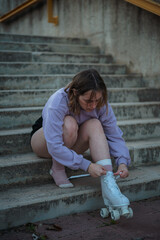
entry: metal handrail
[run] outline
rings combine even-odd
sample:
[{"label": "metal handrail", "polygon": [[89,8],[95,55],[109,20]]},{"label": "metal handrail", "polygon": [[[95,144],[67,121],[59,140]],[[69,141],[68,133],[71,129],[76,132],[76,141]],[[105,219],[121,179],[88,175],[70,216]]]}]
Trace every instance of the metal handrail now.
[{"label": "metal handrail", "polygon": [[160,16],[160,4],[158,2],[150,0],[125,0],[125,1],[135,5],[144,9],[157,15]]},{"label": "metal handrail", "polygon": [[36,3],[40,1],[41,0],[27,0],[27,1],[23,3],[7,13],[0,17],[0,22],[4,22],[8,20],[14,16],[18,14],[31,6]]},{"label": "metal handrail", "polygon": [[[0,23],[4,22],[10,19],[18,14],[22,12],[34,4],[39,2],[43,0],[27,0],[27,1],[17,7],[0,17]],[[48,22],[54,23],[54,25],[58,25],[58,19],[57,15],[55,18],[53,15],[53,0],[47,0],[48,16]]]},{"label": "metal handrail", "polygon": [[53,13],[53,0],[47,0],[48,15],[48,21],[49,23],[53,23],[54,25],[58,25],[58,18],[56,15],[54,18]]}]

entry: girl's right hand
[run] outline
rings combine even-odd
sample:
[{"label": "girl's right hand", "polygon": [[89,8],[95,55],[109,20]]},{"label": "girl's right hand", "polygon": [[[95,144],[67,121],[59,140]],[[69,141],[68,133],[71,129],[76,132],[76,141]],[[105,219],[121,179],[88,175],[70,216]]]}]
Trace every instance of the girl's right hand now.
[{"label": "girl's right hand", "polygon": [[106,174],[106,171],[103,166],[99,165],[100,164],[91,163],[88,168],[88,170],[89,174],[93,177],[99,177]]}]

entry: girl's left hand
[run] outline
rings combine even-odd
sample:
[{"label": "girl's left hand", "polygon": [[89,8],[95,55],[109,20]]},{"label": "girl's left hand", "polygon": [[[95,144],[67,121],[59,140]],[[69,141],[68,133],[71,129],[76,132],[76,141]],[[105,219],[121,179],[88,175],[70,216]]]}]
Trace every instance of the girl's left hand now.
[{"label": "girl's left hand", "polygon": [[129,172],[127,166],[124,164],[120,164],[116,173],[114,173],[115,176],[120,175],[121,178],[125,178],[129,176]]}]

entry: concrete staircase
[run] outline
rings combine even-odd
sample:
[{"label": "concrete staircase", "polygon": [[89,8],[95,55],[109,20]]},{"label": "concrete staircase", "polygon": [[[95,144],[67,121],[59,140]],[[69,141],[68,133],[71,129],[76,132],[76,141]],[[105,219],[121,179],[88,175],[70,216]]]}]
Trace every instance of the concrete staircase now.
[{"label": "concrete staircase", "polygon": [[[66,85],[77,72],[90,68],[94,68],[98,70],[104,79],[108,88],[109,96],[109,100],[117,117],[118,123],[124,133],[124,137],[130,150],[132,161],[129,178],[124,180],[119,180],[119,185],[123,192],[133,201],[160,195],[160,89],[155,88],[153,89],[147,87],[145,80],[141,75],[135,74],[127,74],[127,66],[116,63],[111,55],[102,55],[99,48],[90,45],[86,39],[70,38],[53,38],[47,37],[11,35],[0,34],[0,112],[1,116],[0,121],[0,229],[3,229],[23,224],[83,211],[88,211],[97,209],[103,206],[99,179],[87,178],[73,180],[75,187],[72,189],[61,189],[57,188],[49,174],[51,163],[51,159],[41,159],[37,157],[32,153],[30,145],[30,138],[31,126],[40,115],[43,107],[50,95],[59,88]],[[68,176],[79,174],[81,171],[72,171],[67,169]],[[85,153],[85,157],[90,158],[89,153]]]}]

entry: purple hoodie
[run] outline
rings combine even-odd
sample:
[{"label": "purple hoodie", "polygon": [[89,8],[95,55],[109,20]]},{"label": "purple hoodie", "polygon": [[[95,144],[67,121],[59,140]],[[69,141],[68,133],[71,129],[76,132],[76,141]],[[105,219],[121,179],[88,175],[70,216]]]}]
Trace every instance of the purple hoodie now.
[{"label": "purple hoodie", "polygon": [[90,112],[86,112],[85,110],[81,110],[79,115],[75,115],[69,110],[68,105],[69,100],[68,99],[68,94],[64,90],[64,88],[61,88],[52,95],[50,97],[45,105],[42,113],[43,121],[43,128],[44,134],[47,144],[48,151],[51,156],[58,162],[67,167],[75,170],[80,168],[86,172],[91,162],[83,157],[83,155],[79,154],[63,145],[64,144],[62,135],[63,133],[63,121],[66,115],[70,115],[75,118],[79,126],[85,121],[93,118],[98,119],[101,123],[103,127],[109,145],[110,155],[114,157],[116,161],[117,167],[122,163],[129,165],[131,160],[128,149],[123,138],[122,137],[123,133],[117,125],[115,116],[111,107],[108,102],[108,112],[105,104],[100,110],[96,109]]}]

